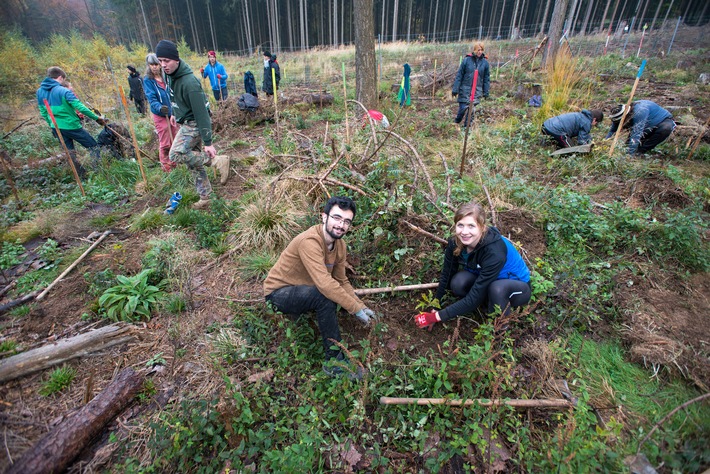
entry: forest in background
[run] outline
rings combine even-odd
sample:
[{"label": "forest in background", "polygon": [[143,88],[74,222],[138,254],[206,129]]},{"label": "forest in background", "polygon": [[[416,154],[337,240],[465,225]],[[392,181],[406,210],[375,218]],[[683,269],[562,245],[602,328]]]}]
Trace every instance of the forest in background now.
[{"label": "forest in background", "polygon": [[[0,23],[18,27],[34,42],[42,41],[54,34],[65,34],[75,29],[89,36],[98,32],[110,41],[123,44],[142,43],[152,49],[161,38],[184,39],[194,51],[202,52],[209,50],[248,54],[265,47],[275,52],[301,50],[322,46],[336,46],[354,43],[353,0],[95,0],[6,0],[0,8]],[[469,39],[511,39],[547,34],[555,3],[550,0],[373,0],[375,34],[382,41],[459,41]],[[569,0],[565,31],[568,37],[603,32],[623,32],[626,27],[634,31],[664,29],[680,17],[685,26],[699,26],[708,22],[708,1],[701,0]]]}]

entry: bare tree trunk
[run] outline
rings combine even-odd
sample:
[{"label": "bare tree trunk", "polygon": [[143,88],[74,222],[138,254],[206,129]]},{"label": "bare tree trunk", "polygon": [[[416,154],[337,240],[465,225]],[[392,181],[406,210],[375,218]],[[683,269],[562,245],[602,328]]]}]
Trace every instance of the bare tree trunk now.
[{"label": "bare tree trunk", "polygon": [[582,26],[580,31],[581,35],[586,35],[587,26],[588,26],[591,13],[594,2],[594,0],[588,0],[587,10],[586,11]]},{"label": "bare tree trunk", "polygon": [[511,17],[511,22],[509,38],[512,40],[516,39],[515,38],[515,24],[519,6],[519,1],[521,0],[515,0],[513,14]]},{"label": "bare tree trunk", "polygon": [[377,75],[374,33],[374,11],[373,0],[354,0],[353,7],[355,18],[354,24],[355,28],[356,64],[356,98],[368,109],[375,108],[377,104]]},{"label": "bare tree trunk", "polygon": [[411,41],[411,32],[412,18],[413,0],[408,0],[408,4],[407,23],[407,37],[406,41],[409,42]]},{"label": "bare tree trunk", "polygon": [[663,2],[662,0],[659,0],[658,5],[655,12],[650,28],[650,30],[653,30]]},{"label": "bare tree trunk", "polygon": [[173,38],[176,42],[177,40],[177,33],[176,22],[173,7],[172,0],[168,0],[168,4],[173,32]]},{"label": "bare tree trunk", "polygon": [[206,0],[207,7],[208,19],[212,41],[213,50],[218,52],[218,45],[214,29],[214,20],[212,12],[212,4],[211,0]]},{"label": "bare tree trunk", "polygon": [[671,2],[668,8],[662,24],[662,29],[664,28],[668,18],[670,12],[673,6],[674,2],[674,0],[671,0]]},{"label": "bare tree trunk", "polygon": [[309,41],[308,34],[309,36],[308,21],[308,3],[307,0],[304,4],[304,8],[305,26],[305,31],[306,49],[310,48],[309,47]]},{"label": "bare tree trunk", "polygon": [[301,49],[305,51],[305,28],[304,5],[304,0],[299,0],[299,9],[300,31],[300,39]]},{"label": "bare tree trunk", "polygon": [[504,0],[500,3],[502,4],[501,9],[501,15],[499,19],[499,22],[497,34],[497,38],[501,38],[501,31],[505,10],[505,5],[507,0]]},{"label": "bare tree trunk", "polygon": [[478,36],[479,42],[482,38],[482,35],[483,27],[485,12],[486,12],[485,7],[486,2],[487,1],[483,0],[481,9],[479,13],[479,29]]},{"label": "bare tree trunk", "polygon": [[574,15],[569,29],[569,37],[575,36],[574,35],[580,12],[582,8],[583,2],[582,0],[575,0],[576,3],[574,11]]},{"label": "bare tree trunk", "polygon": [[433,32],[432,36],[434,41],[436,41],[436,37],[437,27],[438,16],[439,0],[436,0],[435,10],[434,17]]},{"label": "bare tree trunk", "polygon": [[345,44],[345,37],[344,33],[345,29],[344,27],[345,9],[345,0],[341,0],[341,13],[340,18],[341,22],[340,27],[340,33],[341,37],[339,45],[340,44]]},{"label": "bare tree trunk", "polygon": [[252,34],[251,25],[248,7],[248,0],[243,0],[243,9],[245,29],[244,28],[246,40],[248,50],[250,55],[253,52],[252,47]]},{"label": "bare tree trunk", "polygon": [[552,64],[559,48],[559,44],[562,32],[564,19],[565,18],[569,0],[557,0],[554,7],[550,25],[548,47],[543,50],[542,67],[546,67],[548,64]]},{"label": "bare tree trunk", "polygon": [[454,0],[450,0],[449,4],[449,8],[447,21],[446,28],[446,40],[448,43],[449,39],[449,34],[450,32],[452,15],[453,7]]},{"label": "bare tree trunk", "polygon": [[607,0],[607,2],[603,13],[599,31],[601,32],[604,31],[605,27],[605,22],[610,5],[612,0]]},{"label": "bare tree trunk", "polygon": [[569,26],[568,31],[570,32],[568,37],[572,37],[572,32],[574,28],[574,24],[575,12],[576,12],[579,0],[573,0],[573,2],[569,12],[568,20],[568,24]]},{"label": "bare tree trunk", "polygon": [[397,41],[397,24],[398,16],[399,0],[394,0],[393,8],[392,23],[392,40],[393,42]]},{"label": "bare tree trunk", "polygon": [[338,16],[338,0],[333,0],[333,13],[332,17],[333,29],[332,45],[337,48],[338,42],[337,44],[338,38],[338,26],[337,22]]},{"label": "bare tree trunk", "polygon": [[542,17],[541,28],[540,26],[539,34],[543,34],[544,33],[548,15],[550,3],[551,3],[551,0],[547,0],[545,6],[544,12]]},{"label": "bare tree trunk", "polygon": [[148,47],[150,51],[152,51],[154,47],[150,32],[148,25],[147,18],[142,0],[139,0],[139,3],[144,22],[146,34],[147,35]]}]

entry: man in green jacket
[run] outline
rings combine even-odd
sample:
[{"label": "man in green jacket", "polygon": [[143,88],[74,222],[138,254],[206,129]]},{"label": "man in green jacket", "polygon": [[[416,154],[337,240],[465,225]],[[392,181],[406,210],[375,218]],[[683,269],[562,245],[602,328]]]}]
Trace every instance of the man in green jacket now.
[{"label": "man in green jacket", "polygon": [[173,126],[178,122],[181,126],[172,145],[168,158],[173,162],[186,164],[195,178],[196,188],[201,200],[193,205],[193,209],[205,209],[209,207],[212,188],[204,166],[212,166],[212,160],[216,155],[216,150],[212,143],[211,119],[207,99],[198,80],[188,64],[180,59],[176,45],[172,42],[167,40],[161,40],[156,47],[156,54],[166,75],[172,104],[173,114],[170,119]]},{"label": "man in green jacket", "polygon": [[47,76],[41,84],[36,94],[40,114],[51,128],[54,136],[59,139],[45,102],[46,99],[63,139],[70,153],[70,157],[73,162],[79,176],[83,178],[86,174],[85,170],[76,158],[74,143],[76,141],[89,150],[94,162],[98,162],[100,155],[100,147],[93,137],[83,128],[77,112],[94,120],[102,126],[106,124],[105,120],[83,104],[67,86],[67,75],[61,68],[54,66],[47,69]]},{"label": "man in green jacket", "polygon": [[[345,243],[341,240],[350,227],[356,211],[355,203],[349,197],[332,197],[326,204],[321,215],[322,224],[314,225],[294,238],[281,255],[265,279],[264,290],[266,301],[283,313],[297,316],[311,311],[315,312],[325,352],[326,361],[344,361],[344,355],[333,343],[341,340],[337,314],[338,304],[367,326],[376,315],[355,294],[345,272],[347,252]],[[327,363],[322,367],[328,376],[338,376],[344,373],[340,366]],[[347,376],[361,379],[363,373],[359,370]]]}]

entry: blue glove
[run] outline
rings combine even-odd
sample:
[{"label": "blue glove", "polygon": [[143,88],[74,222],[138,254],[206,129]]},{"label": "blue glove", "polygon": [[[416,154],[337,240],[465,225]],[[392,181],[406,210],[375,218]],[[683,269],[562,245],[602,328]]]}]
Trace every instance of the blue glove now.
[{"label": "blue glove", "polygon": [[355,313],[355,316],[362,322],[366,325],[369,325],[371,321],[378,319],[376,315],[370,308],[365,307]]}]

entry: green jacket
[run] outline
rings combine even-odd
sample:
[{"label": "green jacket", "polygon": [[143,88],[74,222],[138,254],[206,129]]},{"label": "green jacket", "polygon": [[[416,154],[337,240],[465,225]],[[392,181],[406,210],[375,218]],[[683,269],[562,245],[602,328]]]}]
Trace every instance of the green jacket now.
[{"label": "green jacket", "polygon": [[194,74],[191,68],[184,60],[181,60],[177,69],[172,75],[166,75],[169,88],[173,111],[173,113],[178,123],[183,124],[189,121],[196,121],[204,146],[208,146],[212,145],[212,134],[211,119],[208,100],[202,89],[200,82]]},{"label": "green jacket", "polygon": [[45,99],[49,104],[50,108],[59,128],[65,130],[74,130],[81,129],[82,125],[77,114],[79,112],[94,120],[98,119],[98,115],[84,105],[71,90],[61,85],[57,80],[47,77],[43,81],[36,93],[39,110],[41,115],[52,129],[54,126],[44,103]]}]

